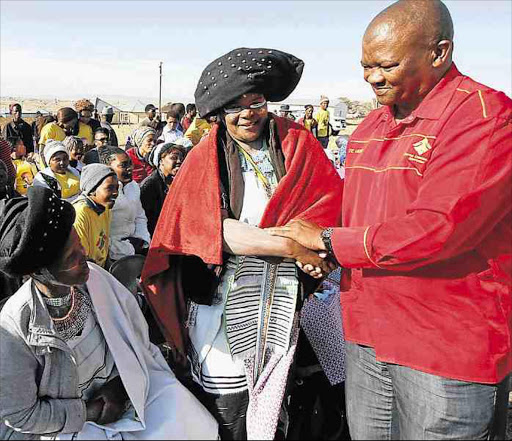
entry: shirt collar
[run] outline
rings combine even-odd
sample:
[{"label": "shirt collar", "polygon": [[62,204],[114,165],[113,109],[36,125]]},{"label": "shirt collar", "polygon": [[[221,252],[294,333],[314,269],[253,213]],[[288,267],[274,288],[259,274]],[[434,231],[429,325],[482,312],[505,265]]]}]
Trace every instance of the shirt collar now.
[{"label": "shirt collar", "polygon": [[[458,70],[454,62],[444,76],[427,95],[420,104],[407,118],[402,121],[407,122],[411,122],[416,118],[438,120],[450,102],[456,89],[460,84],[464,77]],[[385,106],[381,116],[385,119],[393,121],[394,115],[391,106]]]},{"label": "shirt collar", "polygon": [[106,208],[103,206],[94,202],[91,198],[85,195],[84,194],[84,199],[86,203],[97,215],[101,215],[104,211],[105,213]]}]

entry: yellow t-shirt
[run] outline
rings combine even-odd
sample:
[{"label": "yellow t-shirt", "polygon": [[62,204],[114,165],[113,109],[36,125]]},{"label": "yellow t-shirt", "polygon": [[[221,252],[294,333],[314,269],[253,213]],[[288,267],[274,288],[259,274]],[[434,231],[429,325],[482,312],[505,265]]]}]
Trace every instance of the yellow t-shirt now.
[{"label": "yellow t-shirt", "polygon": [[[304,119],[303,121],[306,129],[311,132],[313,127],[312,127],[313,123],[316,120],[312,119]],[[316,123],[315,125],[314,127],[316,127]]]},{"label": "yellow t-shirt", "polygon": [[72,173],[68,171],[63,175],[54,172],[54,176],[60,184],[61,190],[61,199],[68,199],[76,195],[80,192],[80,178]]},{"label": "yellow t-shirt", "polygon": [[317,136],[320,137],[324,137],[328,136],[328,128],[330,117],[329,111],[321,109],[316,113],[314,117],[316,120],[318,124],[317,129]]},{"label": "yellow t-shirt", "polygon": [[[66,135],[63,129],[54,122],[52,122],[45,125],[41,131],[39,142],[39,144],[44,144],[50,139],[58,141],[62,141],[65,139]],[[93,145],[93,135],[92,130],[90,126],[79,121],[79,126],[78,137],[82,138],[84,144]]]},{"label": "yellow t-shirt", "polygon": [[79,198],[73,203],[76,213],[74,227],[80,238],[81,243],[85,250],[87,259],[92,260],[101,267],[105,266],[108,257],[110,234],[111,210],[107,208],[100,214],[93,208],[92,204],[83,198]]},{"label": "yellow t-shirt", "polygon": [[34,178],[38,171],[35,165],[31,163],[24,159],[17,159],[12,161],[16,171],[15,188],[17,192],[21,195],[26,195],[28,187],[32,185]]},{"label": "yellow t-shirt", "polygon": [[204,119],[196,117],[185,133],[184,136],[190,140],[194,146],[197,145],[205,134],[208,133],[211,128],[211,124],[210,124]]}]

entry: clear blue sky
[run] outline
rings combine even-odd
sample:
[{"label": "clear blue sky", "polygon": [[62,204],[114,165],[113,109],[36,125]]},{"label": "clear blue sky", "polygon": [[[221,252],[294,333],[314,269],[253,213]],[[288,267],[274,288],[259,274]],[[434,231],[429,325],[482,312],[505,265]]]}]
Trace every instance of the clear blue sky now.
[{"label": "clear blue sky", "polygon": [[[301,82],[291,98],[316,98],[327,93],[332,99],[343,95],[356,99],[371,99],[372,93],[363,80],[360,64],[360,41],[366,26],[377,13],[392,2],[388,0],[364,1],[187,1],[86,1],[2,1],[0,5],[0,95],[36,97],[44,96],[70,98],[121,95],[154,98],[158,97],[158,62],[164,62],[163,96],[165,100],[191,100],[199,75],[207,63],[233,48],[243,46],[276,48],[290,52],[306,61]],[[495,1],[473,1],[455,0],[446,2],[455,23],[455,60],[460,70],[477,80],[512,95],[512,60],[512,4],[509,0]]]}]

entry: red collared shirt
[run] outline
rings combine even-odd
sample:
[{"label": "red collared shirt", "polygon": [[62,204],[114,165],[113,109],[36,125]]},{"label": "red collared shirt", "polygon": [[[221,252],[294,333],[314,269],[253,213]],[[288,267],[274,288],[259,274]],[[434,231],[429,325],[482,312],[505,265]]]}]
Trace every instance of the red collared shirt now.
[{"label": "red collared shirt", "polygon": [[346,174],[343,205],[343,228],[334,229],[333,247],[340,265],[353,269],[351,290],[341,294],[346,340],[374,347],[378,360],[407,366],[440,376],[483,383],[497,383],[512,370],[511,341],[512,315],[512,101],[505,95],[460,74],[454,65],[409,117],[397,124],[388,106],[372,112],[355,131],[347,146]]}]

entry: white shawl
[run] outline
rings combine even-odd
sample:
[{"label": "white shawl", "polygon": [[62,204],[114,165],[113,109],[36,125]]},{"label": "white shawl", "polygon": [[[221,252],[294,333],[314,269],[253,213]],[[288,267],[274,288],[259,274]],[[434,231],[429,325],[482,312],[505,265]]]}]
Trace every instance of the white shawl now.
[{"label": "white shawl", "polygon": [[98,321],[136,414],[132,411],[126,413],[119,421],[103,426],[87,421],[80,433],[70,434],[61,434],[58,439],[139,439],[218,439],[218,426],[216,421],[200,403],[176,378],[157,347],[149,341],[147,324],[133,295],[110,274],[95,264],[89,263],[91,272],[87,285],[96,313]]}]

